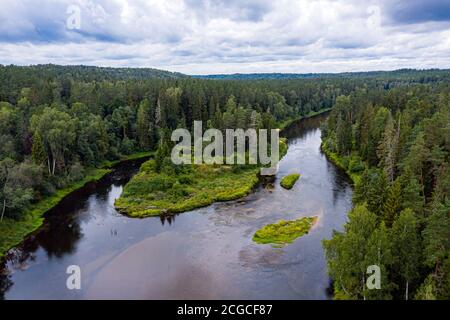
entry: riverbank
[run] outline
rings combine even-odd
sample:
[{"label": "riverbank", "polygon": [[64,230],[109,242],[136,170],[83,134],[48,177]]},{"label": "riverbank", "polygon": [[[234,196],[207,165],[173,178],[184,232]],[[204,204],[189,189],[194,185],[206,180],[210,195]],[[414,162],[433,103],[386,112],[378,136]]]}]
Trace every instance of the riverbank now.
[{"label": "riverbank", "polygon": [[8,250],[18,245],[28,236],[41,227],[44,221],[44,214],[60,203],[66,197],[89,183],[98,181],[108,174],[112,172],[112,168],[120,163],[148,157],[152,156],[152,152],[142,152],[123,157],[118,160],[105,162],[98,168],[92,168],[87,170],[85,177],[81,180],[70,185],[65,188],[57,190],[54,194],[48,197],[44,198],[38,202],[30,205],[28,212],[22,220],[17,220],[5,218],[0,223],[0,262]]},{"label": "riverbank", "polygon": [[[322,141],[321,148],[322,152],[326,155],[327,159],[340,169],[344,171],[351,180],[354,186],[358,183],[365,168],[365,164],[362,163],[357,157],[353,156],[349,156],[345,157],[341,156],[336,153],[330,151]],[[357,165],[353,165],[354,162]],[[355,170],[356,167],[356,172]]]}]

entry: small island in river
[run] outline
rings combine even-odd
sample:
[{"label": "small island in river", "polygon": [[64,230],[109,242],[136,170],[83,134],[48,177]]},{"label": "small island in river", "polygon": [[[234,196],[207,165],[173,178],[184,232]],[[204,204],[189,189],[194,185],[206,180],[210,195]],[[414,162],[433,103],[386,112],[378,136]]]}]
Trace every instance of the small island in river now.
[{"label": "small island in river", "polygon": [[287,221],[281,220],[276,223],[267,225],[257,231],[256,232],[253,237],[253,241],[260,244],[284,245],[292,243],[296,239],[308,233],[317,221],[318,217],[314,216],[315,217],[305,217],[295,220]]},{"label": "small island in river", "polygon": [[293,173],[295,174],[290,174],[282,178],[280,185],[284,188],[289,190],[292,189],[296,182],[300,177],[301,175],[297,173]]}]

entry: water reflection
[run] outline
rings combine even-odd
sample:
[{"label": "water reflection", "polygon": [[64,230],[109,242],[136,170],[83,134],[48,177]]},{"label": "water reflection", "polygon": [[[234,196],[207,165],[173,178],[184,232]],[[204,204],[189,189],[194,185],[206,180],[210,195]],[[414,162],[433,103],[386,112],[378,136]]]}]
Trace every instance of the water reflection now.
[{"label": "water reflection", "polygon": [[[328,162],[320,150],[320,124],[324,117],[317,117],[292,125],[282,133],[289,138],[289,152],[280,163],[280,171],[271,187],[260,185],[256,191],[244,199],[214,205],[178,215],[143,219],[130,219],[119,214],[114,208],[114,200],[121,195],[123,185],[138,166],[127,165],[120,168],[112,175],[96,184],[92,184],[70,197],[49,213],[42,230],[9,253],[0,278],[0,294],[9,299],[87,299],[110,298],[145,299],[210,299],[326,299],[329,285],[321,240],[330,237],[333,229],[341,229],[351,204],[351,187],[345,175]],[[258,228],[281,219],[291,219],[313,215],[319,216],[319,222],[308,235],[283,248],[274,248],[269,245],[257,245],[250,240]],[[83,276],[83,287],[81,291],[70,291],[65,288],[66,268],[72,264],[80,265]],[[291,191],[279,187],[279,180],[283,175],[298,171],[303,175]]]}]

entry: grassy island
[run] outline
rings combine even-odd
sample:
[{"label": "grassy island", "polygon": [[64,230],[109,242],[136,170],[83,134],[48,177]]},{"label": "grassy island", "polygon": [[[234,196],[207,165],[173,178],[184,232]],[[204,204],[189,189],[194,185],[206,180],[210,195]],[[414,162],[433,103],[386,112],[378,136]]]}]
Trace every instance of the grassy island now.
[{"label": "grassy island", "polygon": [[297,173],[293,174],[290,174],[282,178],[281,182],[280,183],[281,186],[286,189],[292,189],[296,182],[300,177],[301,175]]},{"label": "grassy island", "polygon": [[295,220],[289,221],[281,220],[276,223],[267,225],[257,231],[256,232],[253,237],[253,241],[259,244],[263,244],[284,245],[292,243],[295,239],[304,235],[308,233],[311,228],[317,221],[317,217],[305,217]]},{"label": "grassy island", "polygon": [[159,173],[155,172],[155,160],[150,160],[143,165],[139,174],[133,177],[126,186],[122,195],[115,203],[116,208],[123,213],[133,217],[144,217],[160,215],[166,213],[178,213],[209,205],[217,201],[227,201],[237,199],[247,195],[259,181],[257,174],[260,168],[256,166],[238,166],[216,165],[188,165],[180,166],[177,172],[169,170],[164,170]]},{"label": "grassy island", "polygon": [[[115,203],[115,207],[122,213],[132,217],[141,218],[166,214],[180,213],[209,205],[216,202],[235,200],[247,196],[260,181],[259,177],[260,165],[215,165],[201,164],[173,165],[167,155],[167,149],[157,151],[154,161],[150,160],[142,165],[139,173],[133,177],[125,187],[122,196]],[[281,137],[279,147],[280,158],[286,154],[288,149],[287,140]]]}]

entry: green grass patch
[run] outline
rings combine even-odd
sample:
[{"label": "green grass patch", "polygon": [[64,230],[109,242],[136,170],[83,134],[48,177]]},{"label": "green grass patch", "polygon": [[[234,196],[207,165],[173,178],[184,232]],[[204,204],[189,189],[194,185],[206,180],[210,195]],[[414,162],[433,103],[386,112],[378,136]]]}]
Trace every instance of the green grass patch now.
[{"label": "green grass patch", "polygon": [[308,233],[311,228],[316,222],[318,218],[316,217],[305,217],[295,220],[289,221],[281,220],[274,224],[270,224],[265,226],[257,231],[256,232],[253,237],[253,241],[259,244],[285,245],[292,243],[296,239]]},{"label": "green grass patch", "polygon": [[301,175],[297,173],[293,173],[295,174],[290,174],[282,178],[280,184],[283,188],[288,189],[292,189],[296,182],[300,177]]},{"label": "green grass patch", "polygon": [[115,206],[121,212],[132,217],[142,217],[155,216],[167,213],[180,213],[209,205],[214,202],[234,200],[248,195],[259,181],[257,174],[259,170],[259,166],[246,166],[236,167],[224,165],[185,165],[180,173],[163,172],[158,173],[153,170],[153,160],[150,160],[142,165],[141,172],[134,176],[125,187],[122,196],[116,200]]}]

